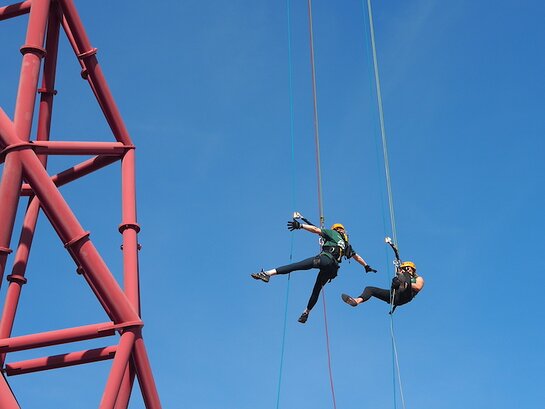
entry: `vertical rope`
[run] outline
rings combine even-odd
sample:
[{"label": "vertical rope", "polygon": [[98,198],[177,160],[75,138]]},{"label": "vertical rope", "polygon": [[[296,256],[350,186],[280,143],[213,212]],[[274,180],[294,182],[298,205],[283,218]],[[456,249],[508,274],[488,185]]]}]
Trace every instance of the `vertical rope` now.
[{"label": "vertical rope", "polygon": [[[312,77],[313,103],[314,111],[314,125],[315,137],[316,159],[317,178],[318,190],[318,203],[320,219],[320,227],[324,228],[325,219],[324,216],[324,209],[322,195],[322,180],[321,173],[320,150],[319,127],[317,103],[316,80],[314,52],[313,20],[312,17],[312,0],[307,1],[308,7],[309,29],[310,53]],[[322,298],[323,302],[326,342],[329,374],[330,384],[334,409],[336,409],[336,403],[333,379],[331,365],[331,358],[329,340],[325,295],[324,289],[322,286]]]},{"label": "vertical rope", "polygon": [[313,103],[314,111],[314,131],[315,137],[316,159],[316,163],[318,187],[318,201],[320,221],[320,227],[324,228],[324,213],[322,195],[322,181],[321,174],[320,151],[319,130],[318,115],[317,102],[316,81],[314,51],[313,25],[312,12],[312,0],[308,0],[309,33],[311,66],[312,76]]},{"label": "vertical rope", "polygon": [[391,226],[394,243],[397,245],[397,238],[393,200],[393,196],[391,186],[391,182],[389,162],[385,128],[382,98],[376,50],[374,29],[372,13],[371,0],[367,0],[368,11],[373,60],[378,107],[383,149],[384,162],[386,178]]},{"label": "vertical rope", "polygon": [[328,366],[330,382],[330,386],[332,394],[332,400],[334,409],[336,409],[336,402],[333,379],[331,363],[331,357],[329,345],[329,339],[327,319],[325,289],[326,288],[322,287],[322,294],[323,306],[324,316],[325,328],[326,340],[328,360]]},{"label": "vertical rope", "polygon": [[[394,330],[394,324],[393,315],[390,315],[390,325],[392,345],[392,349],[394,357],[395,367],[396,371],[393,371],[394,381],[395,385],[395,375],[397,372],[397,380],[399,384],[400,388],[400,394],[402,403],[402,407],[405,409],[405,403],[402,385],[400,370],[398,357],[396,344]],[[394,390],[394,405],[396,404],[395,395],[395,387]]]},{"label": "vertical rope", "polygon": [[[367,0],[367,5],[369,20],[370,35],[372,48],[373,63],[375,78],[375,83],[380,124],[386,180],[389,208],[392,237],[395,245],[397,246],[397,236],[393,200],[387,144],[385,126],[382,98],[376,49],[372,11],[371,0]],[[395,338],[393,314],[390,314],[390,329],[392,346],[393,372],[393,397],[394,409],[397,407],[396,396],[396,372],[399,386],[403,409],[405,409],[405,403],[396,344]],[[392,297],[392,305],[393,307],[394,297]]]},{"label": "vertical rope", "polygon": [[[296,199],[295,195],[296,191],[295,147],[294,146],[294,114],[293,91],[293,70],[292,66],[291,27],[291,5],[290,0],[286,0],[287,16],[288,57],[289,98],[290,114],[290,129],[291,151],[292,188],[292,208],[296,210]],[[290,282],[291,274],[288,274],[285,299],[284,318],[281,351],[278,383],[276,409],[278,409],[280,404],[280,398],[282,382],[283,366],[285,347],[287,320],[287,315],[289,302]],[[291,263],[293,259],[294,235],[292,231],[290,243],[290,254],[289,258]]]},{"label": "vertical rope", "polygon": [[[281,351],[280,363],[278,385],[277,394],[276,409],[278,409],[280,404],[280,397],[282,380],[283,368],[284,355],[285,347],[286,331],[287,321],[287,316],[289,296],[290,286],[290,274],[288,274],[288,278],[287,283],[285,300],[284,319],[282,340]],[[291,254],[290,256],[290,263],[291,261]]]}]

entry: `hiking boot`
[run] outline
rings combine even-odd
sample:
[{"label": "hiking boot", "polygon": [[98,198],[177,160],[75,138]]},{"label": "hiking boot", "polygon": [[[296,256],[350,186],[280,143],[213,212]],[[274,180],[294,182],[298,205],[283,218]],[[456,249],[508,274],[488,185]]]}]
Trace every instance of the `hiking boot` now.
[{"label": "hiking boot", "polygon": [[305,324],[307,320],[309,315],[309,312],[306,312],[306,311],[302,313],[298,320],[298,322]]},{"label": "hiking boot", "polygon": [[257,280],[261,280],[267,283],[269,282],[270,276],[266,274],[262,269],[260,272],[251,274],[251,277]]},{"label": "hiking boot", "polygon": [[355,307],[358,305],[355,299],[350,296],[346,294],[342,294],[341,297],[343,301],[353,307]]}]

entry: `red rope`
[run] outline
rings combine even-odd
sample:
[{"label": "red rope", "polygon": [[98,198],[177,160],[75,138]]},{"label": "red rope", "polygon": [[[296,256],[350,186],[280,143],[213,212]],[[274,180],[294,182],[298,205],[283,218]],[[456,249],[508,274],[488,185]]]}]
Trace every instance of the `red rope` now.
[{"label": "red rope", "polygon": [[327,320],[326,305],[325,293],[325,289],[326,288],[322,287],[322,296],[324,311],[325,332],[326,338],[327,353],[328,359],[328,364],[330,383],[331,390],[332,394],[333,406],[336,409],[336,403],[334,385],[331,364],[331,357],[329,344],[329,340]]},{"label": "red rope", "polygon": [[317,101],[316,80],[314,54],[313,24],[312,15],[312,7],[311,0],[307,1],[308,6],[309,28],[309,42],[312,78],[312,82],[314,117],[314,124],[316,159],[317,180],[319,213],[320,219],[320,227],[324,228],[324,214],[322,194],[322,180],[321,173],[320,152],[319,131],[318,114]]}]

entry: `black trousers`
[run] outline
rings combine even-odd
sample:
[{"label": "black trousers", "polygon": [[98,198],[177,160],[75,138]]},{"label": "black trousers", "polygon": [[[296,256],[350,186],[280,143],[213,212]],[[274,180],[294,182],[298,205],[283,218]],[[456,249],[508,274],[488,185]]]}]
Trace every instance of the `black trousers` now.
[{"label": "black trousers", "polygon": [[[367,286],[359,297],[363,299],[364,302],[369,300],[372,296],[385,302],[390,303],[391,301],[391,290],[369,286]],[[407,291],[401,291],[397,290],[395,294],[394,305],[401,305],[405,304],[411,300],[412,298]]]},{"label": "black trousers", "polygon": [[315,268],[319,270],[310,298],[307,305],[307,309],[310,311],[316,304],[322,287],[330,280],[334,279],[337,275],[339,265],[328,256],[324,254],[322,254],[294,263],[276,268],[277,274],[287,274],[294,271],[307,270]]}]

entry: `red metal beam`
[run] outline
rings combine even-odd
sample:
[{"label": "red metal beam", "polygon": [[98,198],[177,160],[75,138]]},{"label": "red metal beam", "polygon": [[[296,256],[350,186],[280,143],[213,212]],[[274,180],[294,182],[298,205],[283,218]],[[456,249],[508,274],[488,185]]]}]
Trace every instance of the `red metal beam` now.
[{"label": "red metal beam", "polygon": [[23,2],[6,6],[0,8],[0,21],[26,14],[30,12],[31,4],[31,0]]},{"label": "red metal beam", "polygon": [[105,116],[113,132],[115,138],[126,145],[132,145],[131,139],[107,83],[104,75],[96,57],[97,49],[92,47],[81,20],[72,0],[59,0],[68,26],[75,43],[77,56],[81,60],[86,72],[86,76],[92,83],[93,88]]},{"label": "red metal beam", "polygon": [[[127,409],[135,377],[138,379],[146,408],[157,409],[161,406],[141,332],[138,254],[138,235],[140,228],[136,219],[135,152],[130,137],[96,58],[96,49],[92,47],[72,0],[33,0],[0,8],[0,21],[30,12],[26,38],[21,50],[23,58],[13,121],[0,109],[0,161],[4,161],[0,183],[0,283],[4,273],[19,200],[22,195],[32,195],[22,225],[22,230],[15,258],[0,325],[0,368],[7,353],[11,352],[91,339],[122,333],[119,346],[96,350],[84,351],[10,364],[6,367],[9,374],[13,375],[109,359],[115,356],[104,393],[101,408]],[[14,337],[11,333],[22,287],[26,280],[25,275],[40,207],[44,212],[75,263],[77,270],[87,282],[113,323],[100,324]],[[122,290],[59,191],[58,186],[71,182],[112,163],[121,159],[122,199],[122,219],[118,229],[122,236],[124,290]],[[50,127],[52,118],[59,33],[61,24],[82,68],[82,77],[87,80],[117,142],[50,142]],[[50,178],[45,169],[49,155],[98,155]],[[0,409],[20,408],[4,377],[0,378]],[[40,96],[36,141],[29,141],[37,95]],[[44,67],[42,86],[38,90],[38,80],[42,63]],[[23,178],[28,184],[22,185]]]},{"label": "red metal beam", "polygon": [[8,383],[3,374],[1,374],[0,379],[0,407],[3,409],[21,409]]},{"label": "red metal beam", "polygon": [[4,148],[0,153],[0,164],[4,161],[6,154],[11,151],[26,149],[33,149],[38,155],[105,155],[122,156],[127,150],[135,148],[132,146],[127,146],[117,142],[70,142],[48,141],[37,141],[35,142],[21,143]]},{"label": "red metal beam", "polygon": [[108,323],[94,324],[79,327],[53,331],[4,339],[0,339],[0,352],[6,353],[61,344],[110,336],[114,335],[117,327],[112,322]]},{"label": "red metal beam", "polygon": [[[12,273],[8,278],[9,284],[6,296],[6,300],[0,323],[0,338],[8,338],[11,333],[22,287],[26,282],[25,273],[39,212],[39,201],[35,197],[30,199],[25,216],[18,246],[13,265]],[[51,12],[48,20],[46,40],[46,57],[44,61],[44,72],[42,80],[42,94],[40,99],[37,134],[37,141],[47,141],[49,138],[54,92],[46,92],[54,89],[60,27],[58,10],[55,2],[51,8]],[[40,160],[45,168],[47,162],[47,156],[41,156]],[[0,366],[4,365],[5,354],[0,354]]]},{"label": "red metal beam", "polygon": [[53,369],[84,364],[112,359],[115,355],[117,346],[110,346],[108,347],[100,348],[64,354],[11,363],[7,364],[5,371],[8,376],[13,376]]},{"label": "red metal beam", "polygon": [[[107,166],[121,159],[115,156],[97,156],[81,163],[58,174],[51,177],[51,181],[58,187],[62,186]],[[34,195],[34,192],[29,184],[23,184],[21,190],[21,195],[24,196]]]},{"label": "red metal beam", "polygon": [[[42,47],[44,42],[50,2],[49,0],[44,0],[35,3],[31,9],[28,21],[28,27],[25,45],[21,49],[23,56],[13,126],[13,138],[11,143],[15,144],[28,141],[30,134],[34,109],[36,92],[41,64],[41,59],[45,53]],[[0,212],[3,218],[3,223],[0,223],[0,287],[6,265],[7,256],[10,252],[9,245],[15,219],[19,197],[18,191],[21,185],[22,175],[22,169],[21,162],[14,156],[10,161],[9,154],[4,165],[4,170],[0,184]],[[4,146],[9,145],[4,141],[2,141]]]},{"label": "red metal beam", "polygon": [[102,409],[114,409],[115,404],[121,387],[125,371],[128,365],[135,339],[135,333],[129,330],[123,333],[118,347],[102,399],[99,407]]}]

